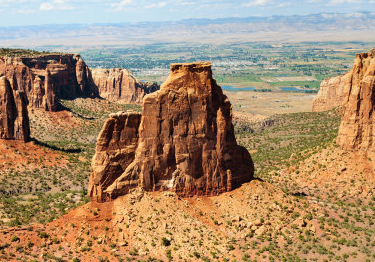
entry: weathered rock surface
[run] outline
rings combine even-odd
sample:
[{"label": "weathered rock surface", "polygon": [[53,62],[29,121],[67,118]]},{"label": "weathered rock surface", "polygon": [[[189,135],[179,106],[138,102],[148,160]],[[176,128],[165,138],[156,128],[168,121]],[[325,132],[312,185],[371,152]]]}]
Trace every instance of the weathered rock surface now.
[{"label": "weathered rock surface", "polygon": [[327,111],[342,105],[344,90],[344,86],[348,83],[348,79],[349,73],[347,73],[342,75],[323,80],[320,86],[319,91],[313,102],[312,112],[318,112]]},{"label": "weathered rock surface", "polygon": [[132,75],[129,71],[125,69],[114,68],[112,69],[92,69],[92,75],[93,81],[97,87],[101,97],[112,102],[120,101],[126,103],[142,103],[143,97],[147,94],[157,91],[160,87],[155,83],[141,82]]},{"label": "weathered rock surface", "polygon": [[26,142],[30,140],[30,131],[28,114],[27,107],[27,100],[24,91],[13,91],[8,80],[3,75],[0,79],[0,139],[10,139],[21,140]]},{"label": "weathered rock surface", "polygon": [[67,54],[49,54],[47,55],[41,55],[33,57],[0,57],[0,75],[6,76],[10,83],[12,89],[25,92],[30,106],[36,108],[43,108],[49,111],[57,111],[58,99],[73,99],[79,97],[94,97],[98,96],[98,92],[95,86],[92,82],[91,72],[79,55]]},{"label": "weathered rock surface", "polygon": [[368,53],[357,54],[353,68],[351,72],[349,72],[347,84],[345,85],[343,93],[343,114],[338,136],[337,139],[337,143],[344,149],[368,149],[374,146],[375,131],[374,129],[375,121],[374,117],[375,101],[375,49]]},{"label": "weathered rock surface", "polygon": [[[181,196],[188,197],[196,195],[217,195],[231,190],[252,179],[254,170],[252,159],[247,150],[236,143],[232,121],[231,104],[220,88],[212,77],[211,64],[207,62],[184,64],[172,64],[170,76],[157,92],[145,96],[143,103],[143,109],[141,117],[137,114],[119,114],[111,117],[106,123],[98,139],[98,147],[93,160],[91,177],[89,187],[89,193],[92,199],[102,201],[115,198],[128,193],[132,188],[140,187],[148,191],[164,190],[173,191]],[[139,116],[140,121],[138,130],[137,125]]]},{"label": "weathered rock surface", "polygon": [[[116,114],[111,114],[110,118],[106,121],[102,130],[97,140],[96,153],[92,161],[92,176],[90,182],[89,193],[91,196],[95,196],[99,199],[104,199],[103,190],[107,188],[125,171],[128,165],[132,163],[135,157],[135,153],[138,143],[138,131],[141,119],[141,113],[132,113],[120,112]],[[137,185],[137,181],[133,181],[135,187]]]}]

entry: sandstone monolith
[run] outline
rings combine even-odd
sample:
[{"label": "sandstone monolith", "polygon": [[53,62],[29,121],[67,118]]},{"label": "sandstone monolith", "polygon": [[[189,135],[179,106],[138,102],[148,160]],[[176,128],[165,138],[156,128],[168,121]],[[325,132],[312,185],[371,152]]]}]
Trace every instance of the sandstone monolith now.
[{"label": "sandstone monolith", "polygon": [[[146,95],[143,101],[142,115],[131,113],[112,116],[106,123],[98,139],[98,147],[92,163],[92,171],[89,187],[89,194],[93,200],[104,201],[126,194],[133,188],[140,187],[148,191],[159,191],[166,190],[175,192],[179,195],[185,197],[200,195],[217,195],[231,190],[252,179],[254,170],[254,166],[250,155],[247,150],[236,143],[232,121],[232,108],[230,102],[212,77],[211,65],[208,61],[198,63],[172,64],[170,75],[159,91]],[[139,116],[139,126],[137,129],[137,120]]]},{"label": "sandstone monolith", "polygon": [[352,71],[349,72],[347,84],[344,86],[343,95],[343,101],[342,105],[343,109],[343,113],[337,141],[341,148],[353,150],[364,149],[366,150],[374,147],[375,132],[374,128],[375,122],[374,116],[375,102],[375,49],[368,53],[358,54],[356,56]]}]

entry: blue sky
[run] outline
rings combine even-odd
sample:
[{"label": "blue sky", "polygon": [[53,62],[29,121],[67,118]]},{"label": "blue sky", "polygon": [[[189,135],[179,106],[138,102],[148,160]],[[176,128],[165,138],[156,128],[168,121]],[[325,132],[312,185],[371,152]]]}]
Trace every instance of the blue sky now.
[{"label": "blue sky", "polygon": [[236,1],[224,0],[109,0],[52,0],[48,1],[44,0],[0,0],[0,26],[48,24],[89,23],[130,22],[155,21],[165,21],[192,18],[248,17],[249,16],[265,16],[276,15],[307,14],[323,12],[334,12],[345,13],[359,11],[375,11],[375,0],[262,0],[240,0]]}]

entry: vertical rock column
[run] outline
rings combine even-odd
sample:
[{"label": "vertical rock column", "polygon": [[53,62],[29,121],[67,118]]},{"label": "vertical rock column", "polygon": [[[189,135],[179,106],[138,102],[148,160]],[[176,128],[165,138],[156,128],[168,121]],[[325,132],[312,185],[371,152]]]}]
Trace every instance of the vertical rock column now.
[{"label": "vertical rock column", "polygon": [[27,107],[27,99],[25,93],[22,91],[13,91],[8,80],[4,76],[0,78],[0,139],[10,139],[21,140],[25,142],[30,141],[30,131],[28,114]]},{"label": "vertical rock column", "polygon": [[[145,96],[140,124],[137,133],[138,139],[135,146],[134,158],[123,171],[119,169],[115,172],[99,172],[110,167],[115,161],[104,162],[98,164],[94,157],[93,166],[92,181],[99,181],[95,188],[100,190],[91,196],[103,201],[126,194],[130,188],[137,186],[149,191],[173,191],[184,197],[189,197],[197,195],[216,195],[231,190],[252,179],[254,170],[253,162],[247,150],[236,143],[232,121],[231,104],[220,88],[212,77],[211,65],[208,61],[199,63],[179,64],[171,64],[171,74],[159,91]],[[103,147],[104,152],[111,157],[117,155]],[[127,148],[130,144],[125,143],[121,148]],[[96,155],[104,153],[97,149]],[[88,192],[93,192],[91,183]],[[110,181],[114,181],[109,184],[100,181]],[[106,123],[103,131],[109,128]]]},{"label": "vertical rock column", "polygon": [[337,143],[344,149],[356,150],[361,149],[369,149],[374,147],[375,132],[374,128],[375,120],[374,116],[375,102],[375,49],[368,53],[357,54],[353,68],[348,77],[348,83],[344,86],[343,107],[343,114],[338,136],[337,139]]}]

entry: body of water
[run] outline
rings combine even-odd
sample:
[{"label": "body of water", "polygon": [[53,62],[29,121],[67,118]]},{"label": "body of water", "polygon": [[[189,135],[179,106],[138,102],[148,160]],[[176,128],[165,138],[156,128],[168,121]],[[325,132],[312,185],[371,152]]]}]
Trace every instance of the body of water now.
[{"label": "body of water", "polygon": [[305,89],[301,89],[294,87],[279,87],[280,90],[284,91],[299,92],[311,93],[315,93],[318,91],[316,90]]},{"label": "body of water", "polygon": [[241,91],[254,91],[254,87],[248,87],[240,88],[236,88],[232,86],[224,85],[226,86],[221,86],[222,90],[229,91],[236,91],[234,92]]},{"label": "body of water", "polygon": [[[254,87],[247,87],[239,88],[227,85],[223,85],[225,86],[221,86],[222,90],[227,91],[237,92],[240,91],[261,91],[262,89],[255,89]],[[291,92],[299,92],[310,93],[314,93],[318,91],[314,90],[311,90],[301,89],[294,87],[280,87],[278,88],[282,91]],[[272,91],[269,89],[263,89],[263,90],[263,91],[270,92]]]},{"label": "body of water", "polygon": [[285,91],[292,91],[299,92],[303,92],[304,90],[299,89],[295,87],[279,87],[280,90]]}]

